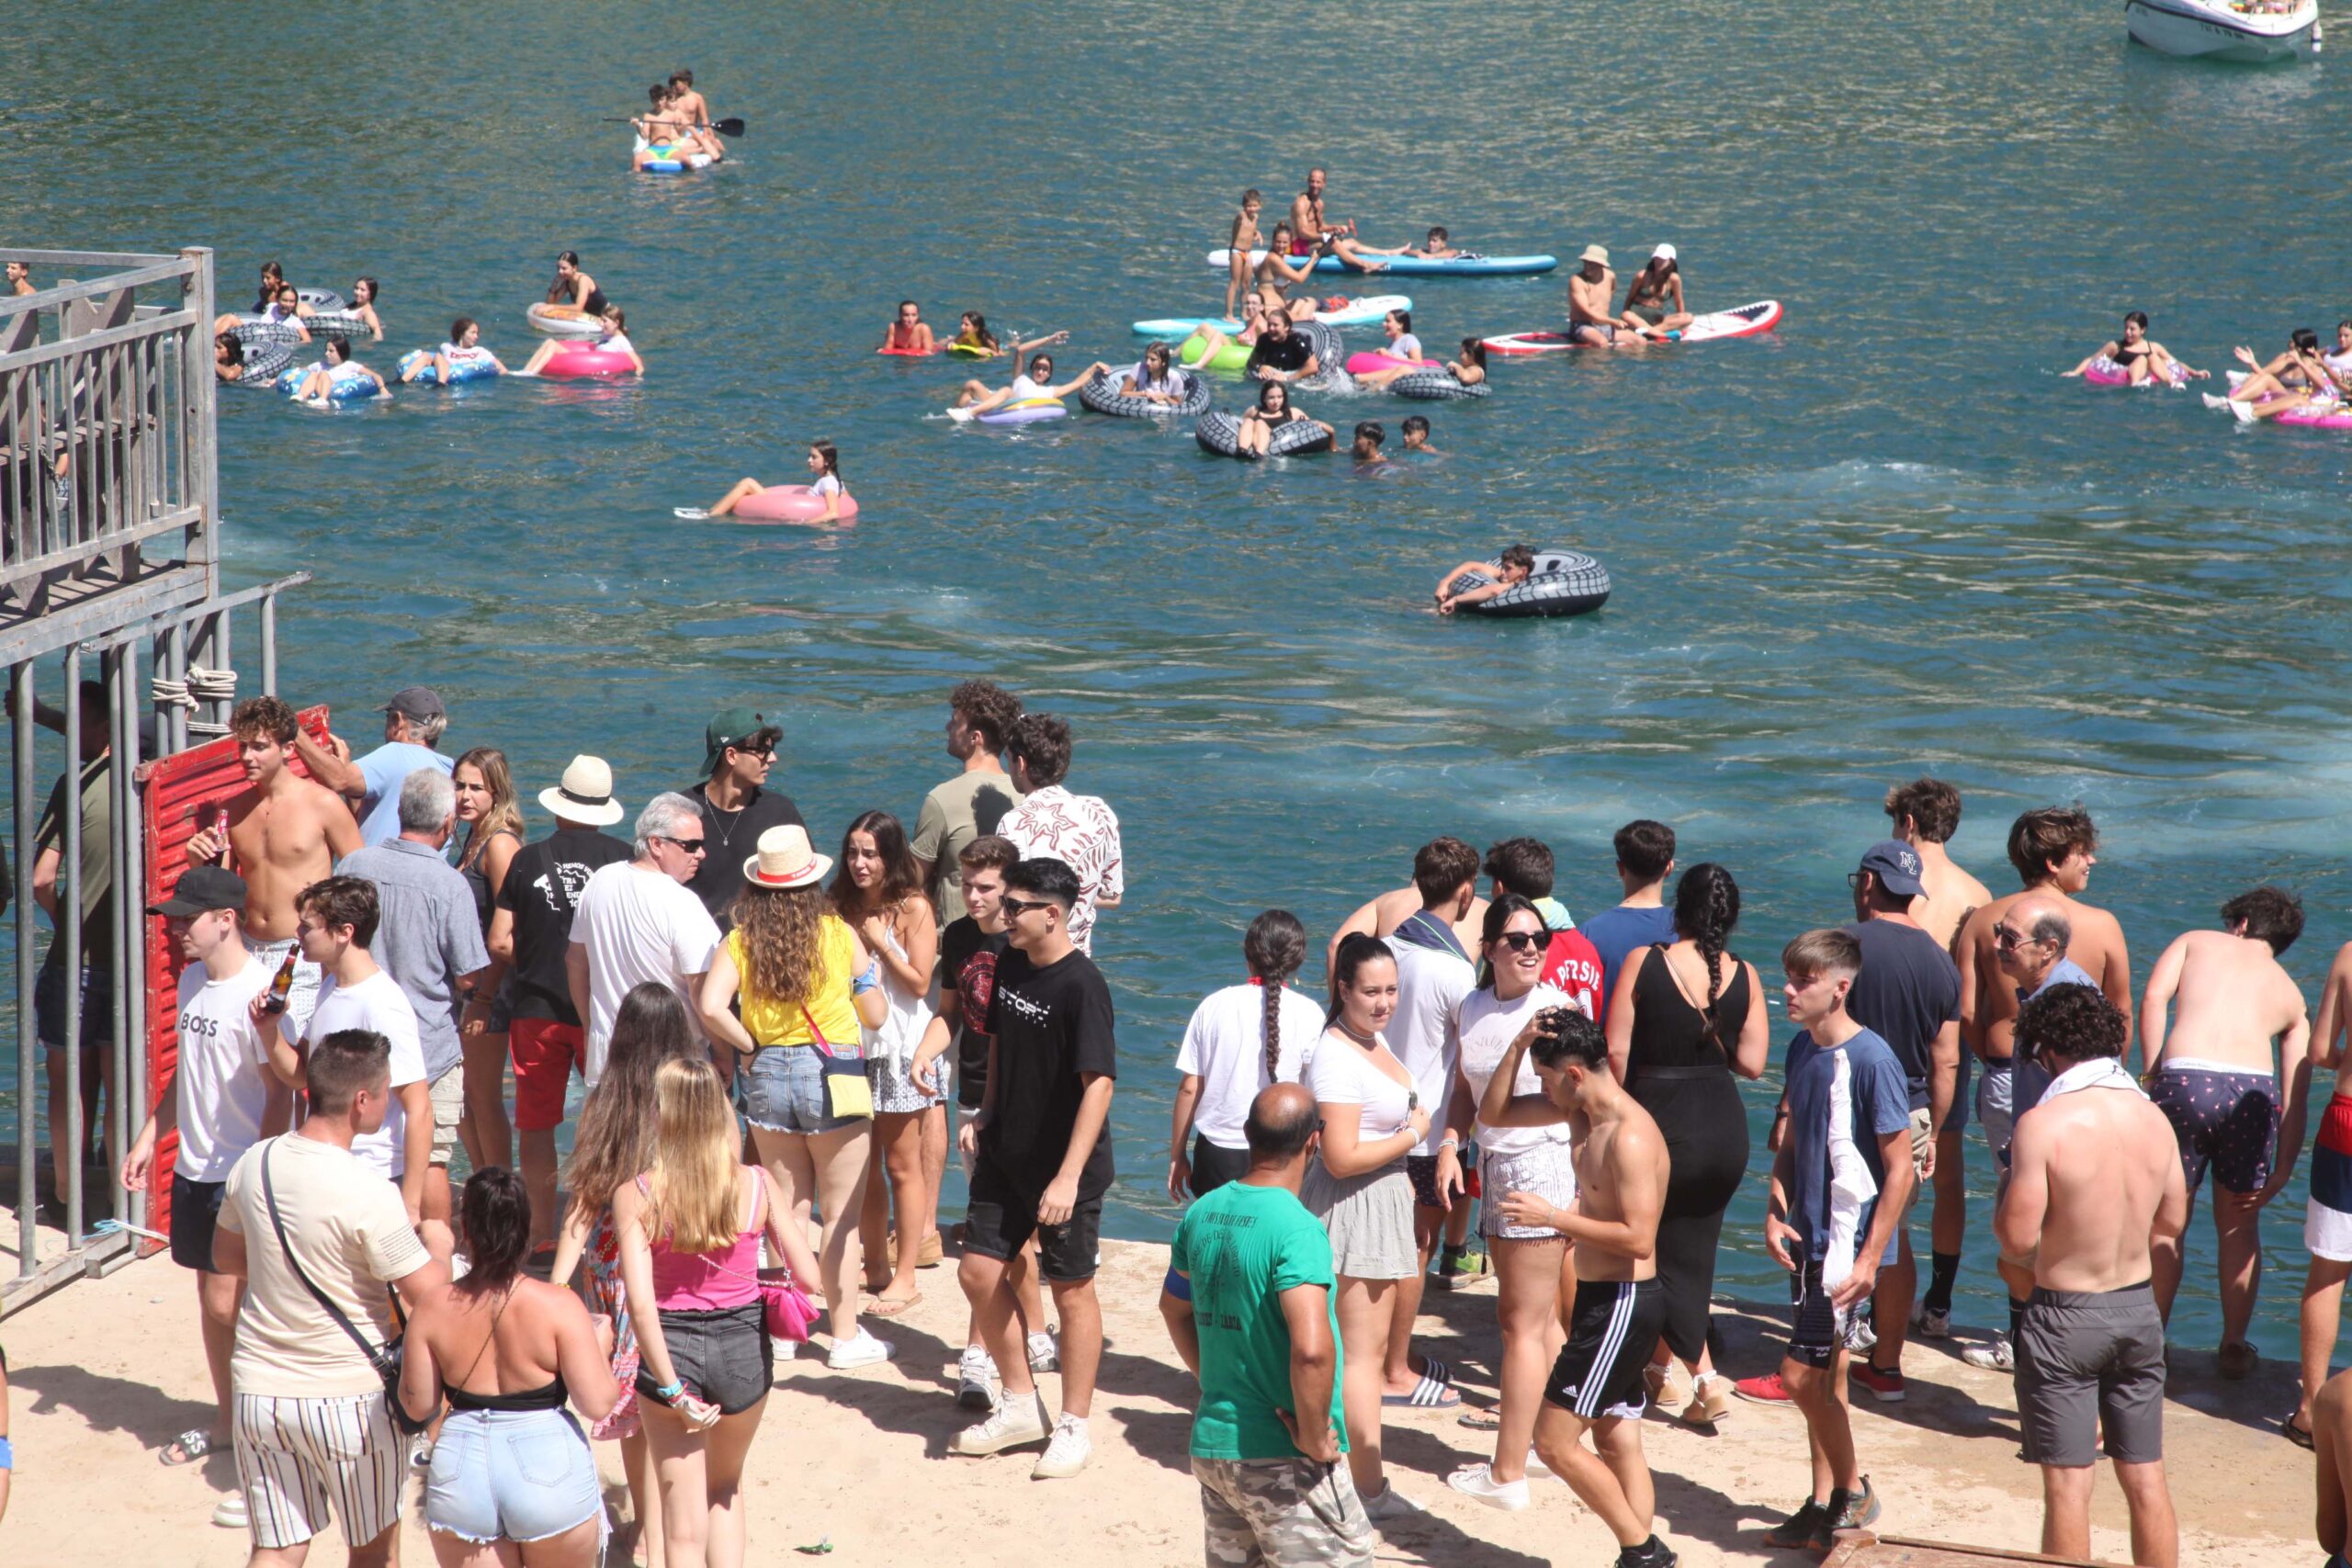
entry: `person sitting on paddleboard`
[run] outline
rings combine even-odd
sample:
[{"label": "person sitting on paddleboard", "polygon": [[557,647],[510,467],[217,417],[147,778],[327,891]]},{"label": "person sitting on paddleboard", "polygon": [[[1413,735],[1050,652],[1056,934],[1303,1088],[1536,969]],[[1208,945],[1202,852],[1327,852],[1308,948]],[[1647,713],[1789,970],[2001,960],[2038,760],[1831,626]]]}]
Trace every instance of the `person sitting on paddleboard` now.
[{"label": "person sitting on paddleboard", "polygon": [[1274,430],[1301,420],[1317,425],[1327,437],[1335,434],[1332,426],[1314,420],[1289,402],[1289,387],[1282,380],[1270,379],[1261,386],[1257,405],[1245,412],[1238,423],[1236,443],[1238,452],[1265,457]]},{"label": "person sitting on paddleboard", "polygon": [[[807,460],[812,478],[808,491],[824,501],[824,511],[808,521],[812,524],[826,524],[839,520],[841,502],[848,495],[840,475],[837,448],[830,441],[816,441],[809,446]],[[678,509],[675,515],[691,520],[725,517],[733,513],[740,502],[768,489],[754,478],[742,479],[705,513],[698,513],[690,509]]]},{"label": "person sitting on paddleboard", "polygon": [[1441,451],[1429,445],[1430,423],[1426,416],[1413,415],[1406,418],[1401,424],[1404,453],[1431,456],[1443,456]]},{"label": "person sitting on paddleboard", "polygon": [[[1535,558],[1530,545],[1515,544],[1501,552],[1498,562],[1472,561],[1461,564],[1444,576],[1432,592],[1439,614],[1452,615],[1461,604],[1480,603],[1495,597],[1531,577]],[[1488,580],[1481,584],[1457,592],[1455,586],[1466,578],[1474,576]]]},{"label": "person sitting on paddleboard", "polygon": [[1279,299],[1284,288],[1309,281],[1316,263],[1324,247],[1318,243],[1310,246],[1295,262],[1288,258],[1293,254],[1292,231],[1287,222],[1277,222],[1264,253],[1254,264],[1252,276],[1255,290],[1261,293],[1271,289]]},{"label": "person sitting on paddleboard", "polygon": [[419,359],[408,365],[401,374],[401,382],[412,382],[430,369],[438,384],[448,385],[455,367],[485,364],[495,367],[500,374],[507,374],[507,367],[490,351],[481,346],[481,329],[470,317],[459,316],[453,321],[449,338],[428,358]]},{"label": "person sitting on paddleboard", "polygon": [[691,69],[681,67],[671,73],[668,83],[673,94],[673,108],[687,124],[700,128],[711,126],[714,118],[706,98],[695,87]]},{"label": "person sitting on paddleboard", "polygon": [[958,420],[967,420],[1009,403],[1060,399],[1112,368],[1099,361],[1069,381],[1057,385],[1051,382],[1054,363],[1050,355],[1031,351],[1068,340],[1068,331],[1061,331],[1026,343],[1016,337],[1009,347],[1013,361],[1013,377],[1008,387],[991,389],[978,378],[966,381],[951,412]]},{"label": "person sitting on paddleboard", "polygon": [[1639,333],[1617,324],[1611,309],[1614,289],[1614,275],[1609,265],[1608,251],[1599,244],[1589,244],[1579,255],[1579,271],[1568,280],[1569,339],[1578,346],[1598,346],[1620,349],[1640,347],[1645,340]]},{"label": "person sitting on paddleboard", "polygon": [[1694,319],[1686,307],[1676,248],[1668,243],[1657,245],[1651,258],[1629,283],[1624,308],[1619,318],[1622,325],[1642,335],[1669,336],[1678,333]]},{"label": "person sitting on paddleboard", "polygon": [[389,390],[382,378],[372,370],[355,362],[348,339],[340,333],[330,336],[326,343],[327,357],[306,373],[294,396],[304,402],[331,401],[338,391],[347,393],[360,383],[372,383],[375,396]]},{"label": "person sitting on paddleboard", "polygon": [[1146,348],[1142,361],[1125,374],[1118,389],[1125,395],[1155,402],[1173,404],[1181,402],[1191,389],[1191,380],[1186,372],[1174,367],[1169,344],[1156,342]]},{"label": "person sitting on paddleboard", "polygon": [[2207,378],[2211,372],[2195,370],[2178,362],[2162,344],[2148,337],[2149,318],[2143,310],[2133,310],[2126,314],[2120,338],[2109,342],[2062,375],[2078,378],[2102,358],[2109,360],[2124,371],[2132,386],[2141,386],[2153,380],[2159,385],[2174,385],[2185,378]]},{"label": "person sitting on paddleboard", "polygon": [[[1487,378],[1487,350],[1482,340],[1475,337],[1463,338],[1457,356],[1440,367],[1462,386],[1476,386]],[[1360,384],[1369,389],[1383,389],[1402,376],[1418,373],[1425,367],[1405,365],[1395,369],[1376,371],[1358,378]]]},{"label": "person sitting on paddleboard", "polygon": [[978,311],[964,311],[960,317],[958,333],[949,344],[951,351],[976,352],[991,357],[1001,351],[998,339],[989,328],[983,314]]},{"label": "person sitting on paddleboard", "polygon": [[549,340],[542,343],[518,375],[528,377],[537,375],[551,357],[571,349],[585,348],[595,352],[624,355],[630,360],[637,373],[643,374],[645,368],[625,331],[625,314],[618,306],[607,303],[600,310],[602,330],[595,343],[584,344],[579,340]]},{"label": "person sitting on paddleboard", "polygon": [[[2249,346],[2237,346],[2233,355],[2252,371],[2224,400],[2209,398],[2209,403],[2227,407],[2240,422],[2250,423],[2301,409],[2326,410],[2344,402],[2346,388],[2320,352],[2315,330],[2297,327],[2291,333],[2288,350],[2267,363],[2259,362]],[[2339,342],[2346,334],[2339,326]]]},{"label": "person sitting on paddleboard", "polygon": [[899,302],[896,318],[887,330],[882,352],[914,355],[929,355],[937,347],[932,329],[921,320],[920,307],[913,299]]}]

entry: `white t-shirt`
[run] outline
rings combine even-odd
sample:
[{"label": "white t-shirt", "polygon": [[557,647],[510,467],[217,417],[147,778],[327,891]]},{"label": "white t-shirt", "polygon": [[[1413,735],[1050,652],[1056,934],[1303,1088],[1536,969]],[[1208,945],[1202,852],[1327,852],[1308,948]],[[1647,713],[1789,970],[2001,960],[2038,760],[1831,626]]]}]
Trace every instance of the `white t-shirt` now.
[{"label": "white t-shirt", "polygon": [[1407,360],[1417,360],[1423,357],[1422,346],[1416,334],[1407,333],[1400,334],[1390,345],[1387,352],[1395,357]]},{"label": "white t-shirt", "polygon": [[1048,387],[1039,383],[1026,374],[1014,377],[1011,386],[1011,395],[1007,401],[1016,401],[1027,400],[1047,398],[1052,395]]},{"label": "white t-shirt", "polygon": [[[1473,990],[1461,1005],[1459,1021],[1461,1071],[1475,1099],[1482,1097],[1510,1045],[1536,1012],[1545,1008],[1574,1006],[1567,995],[1553,986],[1540,984],[1510,1003],[1498,1000],[1492,989]],[[1572,1140],[1566,1122],[1539,1127],[1490,1128],[1482,1119],[1477,1124],[1476,1140],[1481,1150],[1501,1156],[1521,1155],[1549,1144],[1568,1145]],[[1543,1089],[1530,1056],[1522,1056],[1513,1086],[1513,1095],[1539,1096]]]},{"label": "white t-shirt", "polygon": [[1466,960],[1453,952],[1391,941],[1398,975],[1398,1005],[1385,1035],[1396,1057],[1414,1077],[1416,1089],[1431,1117],[1430,1132],[1412,1153],[1434,1157],[1442,1136],[1458,1055],[1457,1013],[1476,984],[1476,971]]},{"label": "white t-shirt", "polygon": [[[404,1085],[426,1080],[426,1071],[413,1007],[390,973],[381,970],[352,987],[341,987],[332,976],[325,976],[303,1038],[313,1043],[343,1030],[362,1029],[382,1033],[390,1043],[390,1094],[383,1124],[377,1133],[355,1137],[350,1152],[389,1179],[397,1180],[405,1173],[404,1108],[398,1092]],[[283,1017],[280,1030],[289,1043],[296,1041],[291,1013]]]},{"label": "white t-shirt", "polygon": [[691,1018],[698,1017],[692,981],[709,968],[721,934],[698,897],[664,873],[641,869],[630,862],[616,862],[597,868],[579,895],[570,941],[585,948],[589,966],[591,1010],[586,1028],[583,1076],[592,1088],[601,1076],[617,1009],[631,987],[647,981],[669,986],[680,998]]},{"label": "white t-shirt", "polygon": [[275,970],[249,957],[244,966],[228,979],[212,980],[203,964],[190,963],[183,972],[178,986],[176,1094],[179,1146],[175,1169],[178,1175],[195,1182],[223,1182],[239,1157],[258,1140],[270,1084],[266,1047],[249,1010],[252,999],[270,987]]},{"label": "white t-shirt", "polygon": [[1319,1103],[1360,1105],[1359,1142],[1378,1142],[1408,1128],[1411,1111],[1408,1089],[1374,1064],[1372,1056],[1351,1040],[1329,1032],[1319,1040],[1307,1064],[1304,1083]]},{"label": "white t-shirt", "polygon": [[812,493],[818,495],[835,495],[841,493],[842,488],[842,483],[837,475],[828,472],[820,477],[810,488]]},{"label": "white t-shirt", "polygon": [[1230,1150],[1246,1149],[1245,1122],[1254,1096],[1275,1081],[1298,1082],[1324,1029],[1322,1010],[1296,990],[1283,987],[1277,1013],[1279,1038],[1276,1075],[1269,1079],[1264,1067],[1264,988],[1253,983],[1227,987],[1204,998],[1194,1011],[1179,1051],[1177,1070],[1203,1079],[1193,1122],[1197,1130],[1210,1144]]}]

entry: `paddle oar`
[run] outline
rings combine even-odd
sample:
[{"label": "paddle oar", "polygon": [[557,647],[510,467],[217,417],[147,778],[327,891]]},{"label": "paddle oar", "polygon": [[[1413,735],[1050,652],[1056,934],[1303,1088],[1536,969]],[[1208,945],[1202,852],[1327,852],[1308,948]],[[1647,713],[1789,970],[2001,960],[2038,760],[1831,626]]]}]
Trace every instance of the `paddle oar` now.
[{"label": "paddle oar", "polygon": [[[746,134],[745,121],[741,117],[730,117],[713,123],[700,125],[694,128],[716,130],[722,137],[740,138]],[[602,123],[615,123],[638,124],[638,118],[617,118],[606,117],[598,121]]]}]

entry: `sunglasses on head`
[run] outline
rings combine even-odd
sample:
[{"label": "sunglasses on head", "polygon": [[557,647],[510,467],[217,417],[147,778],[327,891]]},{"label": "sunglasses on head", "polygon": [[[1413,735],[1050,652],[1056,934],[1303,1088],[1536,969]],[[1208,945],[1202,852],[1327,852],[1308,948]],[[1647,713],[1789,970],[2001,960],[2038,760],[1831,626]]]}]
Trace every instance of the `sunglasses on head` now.
[{"label": "sunglasses on head", "polygon": [[1515,951],[1540,952],[1548,947],[1550,932],[1506,931],[1498,939],[1500,943]]}]

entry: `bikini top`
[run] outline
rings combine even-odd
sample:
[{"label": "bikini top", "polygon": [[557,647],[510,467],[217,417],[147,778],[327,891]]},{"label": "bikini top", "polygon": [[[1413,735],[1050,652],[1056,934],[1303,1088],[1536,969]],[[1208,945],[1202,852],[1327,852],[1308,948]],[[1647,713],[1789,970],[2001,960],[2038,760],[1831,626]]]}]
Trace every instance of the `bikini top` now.
[{"label": "bikini top", "polygon": [[537,1389],[505,1394],[475,1393],[444,1383],[444,1396],[452,1411],[517,1412],[562,1409],[568,1403],[570,1395],[560,1371],[548,1383]]}]

